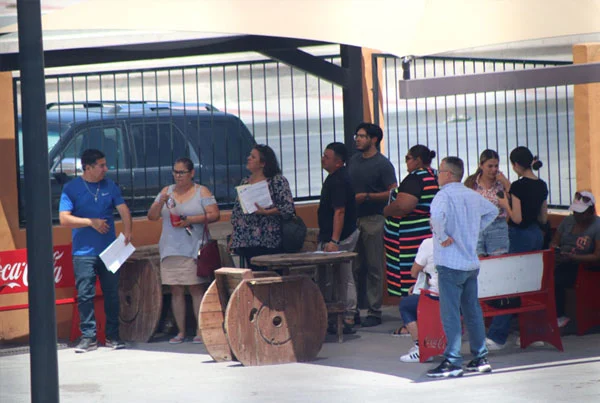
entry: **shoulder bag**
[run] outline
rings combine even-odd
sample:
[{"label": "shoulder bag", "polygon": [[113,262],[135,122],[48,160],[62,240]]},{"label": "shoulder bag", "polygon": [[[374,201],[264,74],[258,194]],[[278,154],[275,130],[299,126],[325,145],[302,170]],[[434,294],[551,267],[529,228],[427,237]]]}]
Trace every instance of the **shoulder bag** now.
[{"label": "shoulder bag", "polygon": [[197,276],[202,277],[209,277],[213,276],[214,271],[221,267],[221,260],[217,241],[211,239],[208,230],[208,224],[205,224],[204,227],[202,239],[202,244],[198,251],[197,262]]},{"label": "shoulder bag", "polygon": [[295,214],[288,219],[282,219],[282,246],[285,253],[294,253],[298,252],[302,249],[307,232],[307,228],[302,218],[301,218]]}]

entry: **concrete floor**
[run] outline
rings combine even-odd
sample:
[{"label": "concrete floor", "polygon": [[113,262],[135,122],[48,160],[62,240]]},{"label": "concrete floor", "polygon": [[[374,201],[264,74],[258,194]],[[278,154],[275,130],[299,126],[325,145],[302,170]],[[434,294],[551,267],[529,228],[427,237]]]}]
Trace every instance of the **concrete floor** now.
[{"label": "concrete floor", "polygon": [[[505,350],[490,354],[493,374],[470,374],[460,378],[444,380],[430,380],[424,373],[435,364],[403,364],[397,359],[412,345],[409,337],[393,337],[389,334],[399,323],[396,307],[386,307],[384,313],[384,324],[373,328],[359,329],[355,335],[347,336],[344,344],[338,344],[333,335],[328,337],[316,361],[310,363],[255,367],[244,367],[235,362],[214,363],[203,346],[187,342],[179,345],[169,345],[165,339],[150,343],[130,344],[126,350],[114,351],[104,348],[85,354],[75,354],[71,348],[58,351],[61,402],[194,402],[395,402],[399,401],[428,402],[438,400],[464,402],[600,402],[600,334],[595,333],[580,337],[573,335],[563,337],[565,351],[561,353],[551,347],[532,347],[522,350],[514,345],[514,336],[510,338]],[[11,354],[0,352],[0,403],[29,401],[29,354]]]}]

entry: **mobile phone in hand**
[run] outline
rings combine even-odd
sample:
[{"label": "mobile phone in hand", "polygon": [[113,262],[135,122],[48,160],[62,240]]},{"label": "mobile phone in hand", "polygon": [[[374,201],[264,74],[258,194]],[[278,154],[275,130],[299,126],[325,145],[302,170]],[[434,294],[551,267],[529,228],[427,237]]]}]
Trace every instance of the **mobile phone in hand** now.
[{"label": "mobile phone in hand", "polygon": [[504,192],[502,191],[498,191],[496,194],[498,198],[504,198]]}]

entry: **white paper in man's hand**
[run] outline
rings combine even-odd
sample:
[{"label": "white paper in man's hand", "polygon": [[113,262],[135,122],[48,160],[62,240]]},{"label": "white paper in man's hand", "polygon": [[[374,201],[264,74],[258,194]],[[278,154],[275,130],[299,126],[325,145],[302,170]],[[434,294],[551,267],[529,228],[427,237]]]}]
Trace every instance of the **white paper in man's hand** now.
[{"label": "white paper in man's hand", "polygon": [[123,264],[131,255],[135,251],[135,247],[130,243],[126,245],[124,236],[121,232],[116,240],[111,243],[99,256],[109,271],[116,273]]}]

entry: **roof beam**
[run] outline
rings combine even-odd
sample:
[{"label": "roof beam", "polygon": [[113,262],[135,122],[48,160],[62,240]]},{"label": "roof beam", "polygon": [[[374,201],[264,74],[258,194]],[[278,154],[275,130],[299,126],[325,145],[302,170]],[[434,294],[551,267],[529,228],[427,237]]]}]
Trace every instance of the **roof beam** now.
[{"label": "roof beam", "polygon": [[340,86],[345,87],[348,81],[346,69],[323,59],[297,49],[267,49],[258,51],[268,57],[299,69],[332,83]]},{"label": "roof beam", "polygon": [[405,80],[399,81],[399,99],[410,99],[485,92],[513,90],[520,89],[591,83],[600,82],[600,63],[589,63],[587,64],[575,64],[563,66],[539,68],[524,70],[463,75],[423,79]]},{"label": "roof beam", "polygon": [[[300,39],[250,35],[178,41],[138,44],[53,50],[45,51],[44,56],[45,68],[117,62],[180,57],[215,54],[246,52],[274,49],[284,49],[323,45],[328,43],[319,41]],[[15,71],[20,69],[18,53],[1,54],[0,61],[0,71]]]}]

